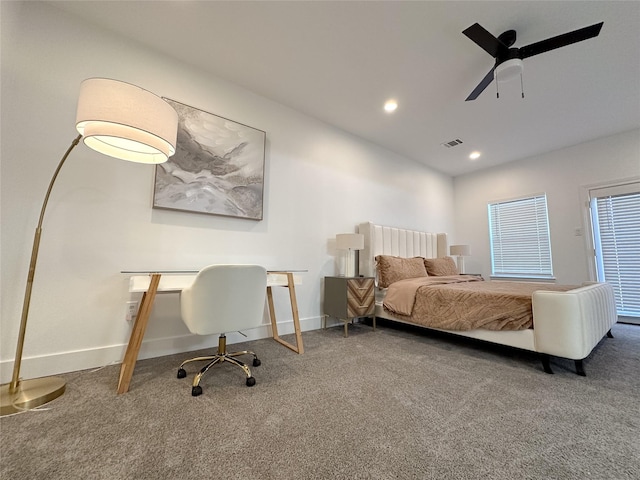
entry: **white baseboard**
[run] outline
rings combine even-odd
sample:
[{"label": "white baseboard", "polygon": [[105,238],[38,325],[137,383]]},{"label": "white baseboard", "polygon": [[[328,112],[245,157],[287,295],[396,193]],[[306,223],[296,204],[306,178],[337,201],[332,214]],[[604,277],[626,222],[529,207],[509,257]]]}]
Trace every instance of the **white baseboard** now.
[{"label": "white baseboard", "polygon": [[[121,363],[126,350],[127,344],[114,345],[74,351],[62,352],[46,355],[23,357],[21,367],[20,377],[26,379],[43,377],[101,367],[108,365]],[[184,335],[182,336],[150,339],[142,342],[138,359],[145,359],[208,348],[217,347],[217,336]],[[227,335],[227,344],[231,344],[271,337],[271,327],[268,323],[257,328],[246,331],[244,337],[238,333],[231,333]],[[0,361],[0,383],[4,384],[11,381],[14,359]],[[302,332],[321,328],[321,317],[313,317],[300,320]],[[294,333],[293,320],[285,322],[278,323],[278,332],[280,336]]]},{"label": "white baseboard", "polygon": [[633,324],[636,325],[640,325],[640,317],[632,317],[619,315],[618,318],[618,322],[623,323]]}]

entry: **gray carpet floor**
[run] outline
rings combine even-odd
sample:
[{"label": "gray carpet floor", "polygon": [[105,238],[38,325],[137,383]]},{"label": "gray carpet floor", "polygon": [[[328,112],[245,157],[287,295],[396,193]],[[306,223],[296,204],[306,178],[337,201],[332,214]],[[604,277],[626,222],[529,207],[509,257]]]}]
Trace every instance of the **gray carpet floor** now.
[{"label": "gray carpet floor", "polygon": [[553,375],[545,374],[535,354],[422,330],[399,328],[384,323],[375,332],[365,323],[350,327],[349,338],[342,338],[342,327],[304,333],[305,355],[297,355],[269,339],[230,346],[232,351],[247,348],[257,351],[263,365],[253,370],[258,384],[248,389],[241,370],[228,364],[214,367],[202,382],[204,394],[192,398],[190,384],[197,366],[189,366],[187,379],[176,379],[177,366],[190,353],[139,361],[128,394],[115,395],[119,365],[65,375],[68,382],[66,394],[40,409],[0,419],[1,446],[0,476],[3,480],[44,479],[544,479],[640,479],[640,327],[617,324],[613,329],[614,339],[605,338],[585,361],[586,377],[575,375],[571,360],[552,359]]}]

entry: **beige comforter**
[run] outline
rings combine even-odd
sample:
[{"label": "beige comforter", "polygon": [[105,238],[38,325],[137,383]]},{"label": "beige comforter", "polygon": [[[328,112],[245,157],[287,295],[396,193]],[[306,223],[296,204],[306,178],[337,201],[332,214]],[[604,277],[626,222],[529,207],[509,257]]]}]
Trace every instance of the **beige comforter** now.
[{"label": "beige comforter", "polygon": [[484,281],[480,278],[466,275],[454,276],[413,278],[396,282],[389,286],[383,303],[384,309],[402,318],[423,326],[452,330],[471,330],[479,328],[491,330],[521,330],[533,327],[533,320],[531,299],[534,291],[541,290],[568,291],[577,286],[520,282]]}]

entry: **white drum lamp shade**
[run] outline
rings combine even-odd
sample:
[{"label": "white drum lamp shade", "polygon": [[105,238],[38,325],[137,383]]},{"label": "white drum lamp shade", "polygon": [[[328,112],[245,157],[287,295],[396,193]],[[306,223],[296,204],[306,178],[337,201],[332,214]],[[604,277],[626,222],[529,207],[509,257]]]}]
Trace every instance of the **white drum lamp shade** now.
[{"label": "white drum lamp shade", "polygon": [[90,78],[81,83],[77,110],[76,127],[87,146],[103,154],[129,161],[151,164],[163,163],[175,153],[176,145],[178,119],[176,111],[166,102],[154,94],[137,86],[119,81],[101,78]]},{"label": "white drum lamp shade", "polygon": [[362,250],[364,247],[364,235],[360,234],[336,234],[336,248],[340,250]]},{"label": "white drum lamp shade", "polygon": [[336,234],[336,248],[339,250],[347,250],[345,271],[344,275],[347,277],[351,277],[355,275],[355,268],[353,254],[353,250],[360,250],[364,249],[364,235],[351,233],[349,234]]},{"label": "white drum lamp shade", "polygon": [[468,245],[452,245],[450,248],[450,254],[453,256],[470,256],[470,246]]}]

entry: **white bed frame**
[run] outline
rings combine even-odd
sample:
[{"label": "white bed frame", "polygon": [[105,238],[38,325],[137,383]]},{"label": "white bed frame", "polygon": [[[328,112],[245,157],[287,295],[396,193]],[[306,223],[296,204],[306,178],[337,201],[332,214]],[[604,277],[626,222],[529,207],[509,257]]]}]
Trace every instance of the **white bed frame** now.
[{"label": "white bed frame", "polygon": [[[585,376],[583,359],[587,357],[605,335],[611,336],[610,327],[617,322],[616,306],[612,287],[605,283],[592,283],[566,292],[538,291],[533,294],[532,301],[534,321],[534,329],[511,331],[493,331],[480,329],[465,331],[438,330],[454,334],[537,352],[540,354],[545,372],[553,373],[548,362],[551,355],[575,360],[577,374]],[[445,233],[429,233],[377,225],[367,222],[359,225],[358,230],[364,237],[364,249],[359,252],[359,274],[366,276],[376,276],[375,255],[391,255],[405,258],[419,256],[427,258],[443,257],[448,255],[448,239]],[[385,311],[383,307],[384,290],[376,288],[376,300],[375,317],[410,323]]]}]

